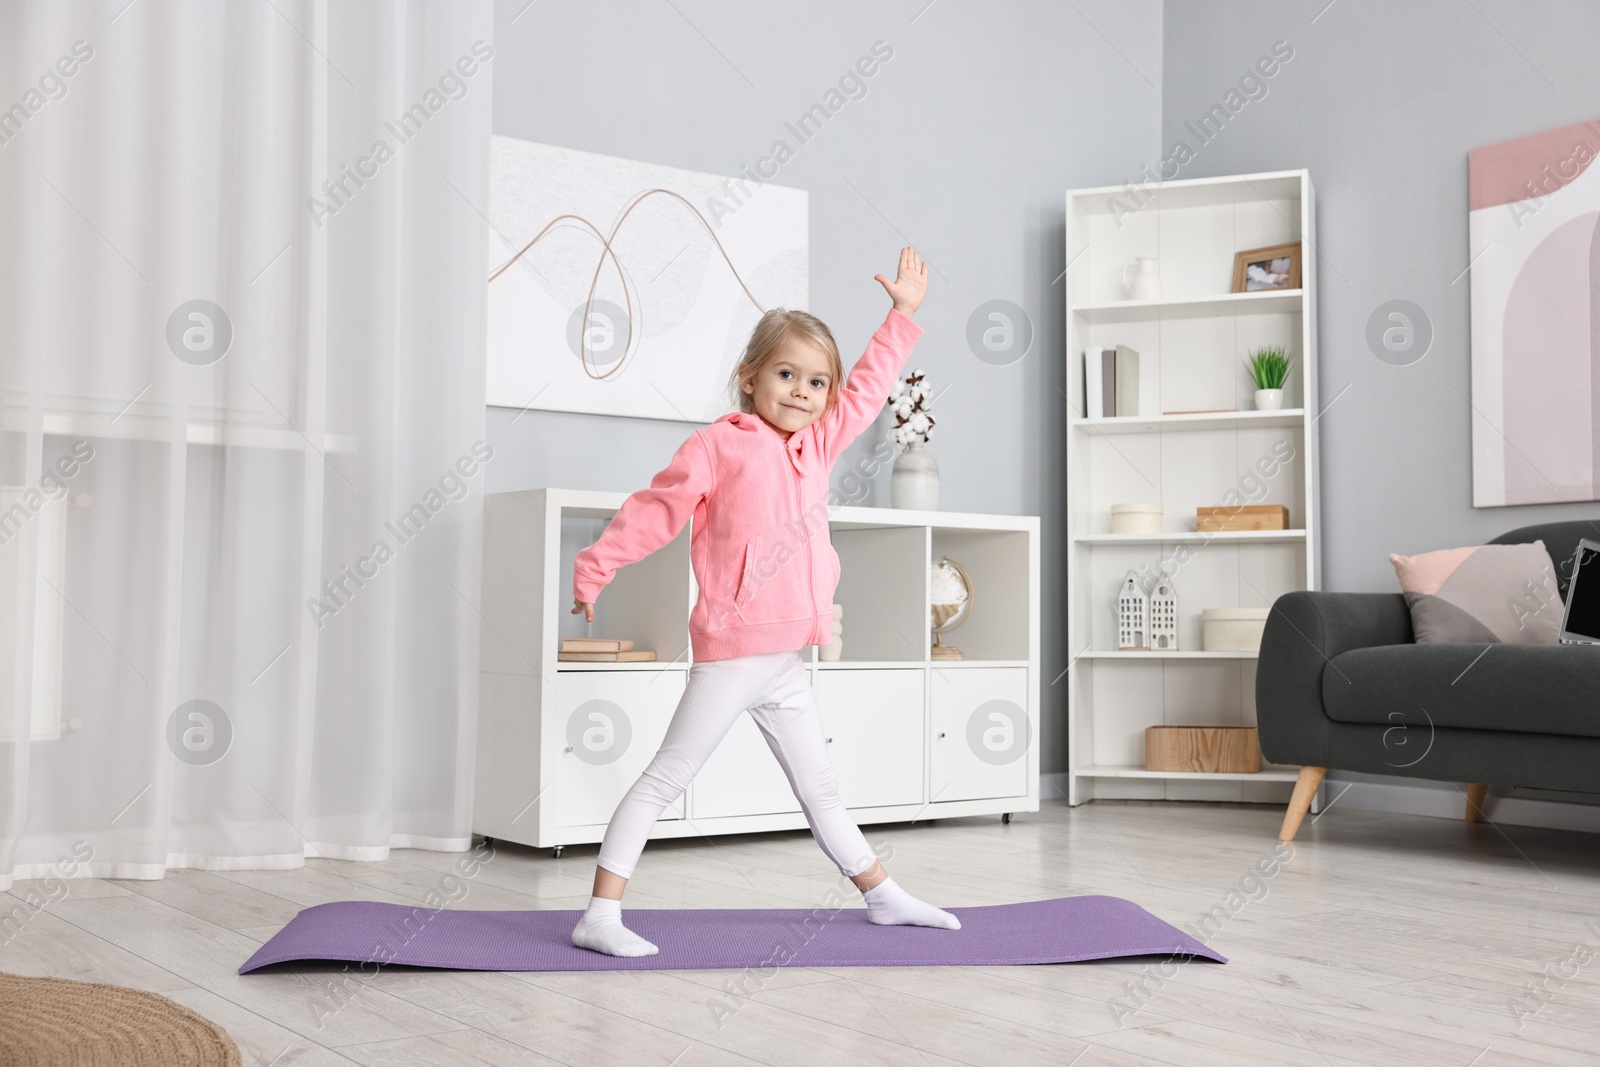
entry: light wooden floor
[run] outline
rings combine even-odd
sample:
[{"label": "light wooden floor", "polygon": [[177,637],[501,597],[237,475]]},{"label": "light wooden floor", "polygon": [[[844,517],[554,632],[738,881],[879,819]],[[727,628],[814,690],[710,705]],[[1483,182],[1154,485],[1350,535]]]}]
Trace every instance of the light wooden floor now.
[{"label": "light wooden floor", "polygon": [[[384,863],[311,861],[291,872],[171,872],[163,881],[72,881],[70,896],[36,913],[0,951],[0,971],[111,982],[160,992],[227,1026],[251,1063],[674,1065],[793,1064],[991,1065],[1274,1064],[1540,1065],[1600,1063],[1600,849],[1594,836],[1330,808],[1307,823],[1281,871],[1257,885],[1247,874],[1273,846],[1281,812],[1259,805],[1099,802],[1073,810],[1054,800],[1039,814],[864,828],[870,841],[893,846],[889,870],[911,892],[947,907],[1083,894],[1123,895],[1179,926],[1220,907],[1228,920],[1209,942],[1232,961],[1226,965],[1104,962],[1040,967],[783,969],[745,995],[719,1028],[708,1005],[737,971],[502,973],[419,971],[380,973],[341,1000],[328,992],[333,972],[237,976],[234,969],[301,907],[345,898],[421,902],[460,855],[403,850]],[[806,832],[651,843],[624,903],[626,907],[818,907],[837,877]],[[474,908],[582,908],[587,898],[596,846],[570,846],[559,861],[546,852],[502,845],[459,906]],[[1527,1000],[1530,983],[1543,984],[1542,1001]]]}]

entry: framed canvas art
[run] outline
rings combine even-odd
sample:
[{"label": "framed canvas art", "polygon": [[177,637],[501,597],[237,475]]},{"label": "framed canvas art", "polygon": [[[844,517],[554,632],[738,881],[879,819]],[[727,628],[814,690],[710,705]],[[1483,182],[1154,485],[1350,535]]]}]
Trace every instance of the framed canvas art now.
[{"label": "framed canvas art", "polygon": [[808,302],[808,195],[802,190],[618,158],[496,135],[491,143],[487,390],[490,405],[709,423],[733,408],[727,393],[728,378],[759,315],[773,306],[805,308]]},{"label": "framed canvas art", "polygon": [[1600,119],[1474,149],[1469,155],[1469,244],[1471,279],[1471,382],[1474,507],[1600,500],[1600,169],[1590,165],[1600,151]]}]

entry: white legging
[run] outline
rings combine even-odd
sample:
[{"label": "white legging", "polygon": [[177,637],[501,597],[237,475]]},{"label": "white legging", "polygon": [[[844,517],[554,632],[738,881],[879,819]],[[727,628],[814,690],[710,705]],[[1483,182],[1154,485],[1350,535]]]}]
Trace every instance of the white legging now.
[{"label": "white legging", "polygon": [[618,805],[608,825],[598,853],[598,865],[628,879],[661,812],[682,794],[741,713],[748,710],[789,780],[817,842],[843,875],[852,876],[868,870],[876,860],[873,851],[840,799],[836,775],[828,755],[822,724],[799,650],[697,662],[690,667],[686,686],[658,751]]}]

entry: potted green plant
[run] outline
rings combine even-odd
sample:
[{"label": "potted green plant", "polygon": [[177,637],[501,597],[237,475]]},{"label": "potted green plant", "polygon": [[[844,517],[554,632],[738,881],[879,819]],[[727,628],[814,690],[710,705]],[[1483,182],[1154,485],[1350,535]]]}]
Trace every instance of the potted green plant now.
[{"label": "potted green plant", "polygon": [[1270,345],[1251,350],[1247,365],[1256,387],[1254,397],[1256,410],[1280,410],[1283,405],[1283,387],[1290,369],[1290,360],[1286,349],[1280,345]]}]

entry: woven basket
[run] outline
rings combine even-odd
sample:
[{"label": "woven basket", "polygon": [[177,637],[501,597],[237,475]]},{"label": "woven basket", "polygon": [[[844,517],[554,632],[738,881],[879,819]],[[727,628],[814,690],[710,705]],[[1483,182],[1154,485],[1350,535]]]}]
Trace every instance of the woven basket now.
[{"label": "woven basket", "polygon": [[0,973],[0,1064],[43,1067],[240,1067],[240,1050],[225,1029],[184,1006],[158,994],[107,984]]}]

